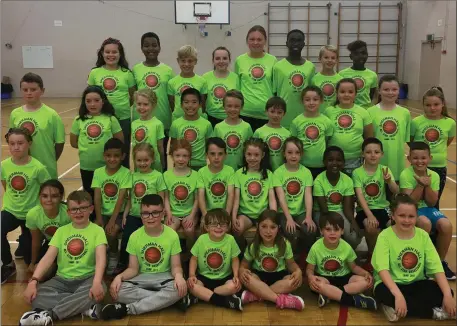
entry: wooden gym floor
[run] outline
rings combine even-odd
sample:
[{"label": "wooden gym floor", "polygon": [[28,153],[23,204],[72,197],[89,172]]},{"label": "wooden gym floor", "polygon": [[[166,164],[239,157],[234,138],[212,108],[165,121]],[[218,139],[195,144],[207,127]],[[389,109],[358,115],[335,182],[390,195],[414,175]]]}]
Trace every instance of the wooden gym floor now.
[{"label": "wooden gym floor", "polygon": [[[336,303],[331,303],[323,309],[317,307],[317,297],[310,293],[306,284],[296,292],[304,298],[306,306],[304,312],[298,312],[290,310],[277,310],[273,304],[257,303],[246,305],[242,313],[220,308],[204,303],[193,306],[184,314],[180,312],[175,308],[169,308],[162,311],[138,316],[131,316],[122,320],[105,323],[101,321],[94,322],[87,317],[82,321],[80,316],[56,323],[60,325],[160,325],[188,325],[193,324],[204,325],[293,325],[372,325],[389,324],[381,311],[373,312],[352,308],[348,309],[342,308]],[[59,178],[65,187],[67,194],[81,187],[77,149],[72,149],[69,143],[69,134],[73,118],[76,116],[80,100],[76,98],[46,98],[42,101],[56,110],[61,116],[65,124],[66,136],[66,142],[64,152],[58,163]],[[1,303],[2,307],[1,320],[1,325],[17,325],[22,314],[31,308],[23,299],[22,294],[30,277],[22,260],[17,260],[17,275],[1,287]],[[448,180],[440,205],[443,211],[452,222],[454,235],[447,259],[452,270],[456,270],[456,181],[456,144],[455,139],[449,148],[448,165]],[[2,106],[1,114],[3,135],[8,128],[9,115],[13,109],[21,105],[20,98],[1,102]],[[410,108],[413,117],[422,113],[421,103],[417,101],[407,101],[402,104]],[[435,323],[431,320],[420,320],[407,318],[400,322],[406,325],[428,325]],[[16,240],[20,230],[9,233],[12,252],[17,248]],[[2,135],[2,160],[8,156],[8,150]],[[437,322],[441,325],[455,325],[455,321]],[[449,283],[456,293],[456,282]],[[111,298],[107,293],[105,298],[108,302]],[[451,110],[451,114],[455,119],[455,110]]]}]

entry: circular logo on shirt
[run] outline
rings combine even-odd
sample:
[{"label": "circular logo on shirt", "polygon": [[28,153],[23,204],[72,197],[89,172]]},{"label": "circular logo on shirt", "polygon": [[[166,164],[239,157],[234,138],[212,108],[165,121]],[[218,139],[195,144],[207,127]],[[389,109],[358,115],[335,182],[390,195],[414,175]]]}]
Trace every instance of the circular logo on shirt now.
[{"label": "circular logo on shirt", "polygon": [[84,242],[81,239],[77,238],[70,240],[68,244],[67,245],[67,250],[70,254],[70,255],[75,257],[81,255],[81,254],[84,250],[85,244],[84,246]]},{"label": "circular logo on shirt", "polygon": [[359,91],[363,89],[365,85],[365,83],[364,79],[360,77],[357,77],[353,79],[355,82],[357,86],[357,91]]},{"label": "circular logo on shirt", "polygon": [[227,138],[227,140],[226,141],[229,148],[234,149],[238,148],[240,144],[240,137],[238,135],[234,134],[230,134]]},{"label": "circular logo on shirt", "polygon": [[174,195],[176,199],[181,201],[186,200],[189,194],[189,190],[183,185],[179,185],[174,188]]},{"label": "circular logo on shirt", "polygon": [[51,225],[47,227],[46,228],[44,231],[45,234],[51,237],[54,235],[58,228],[58,227],[54,225]]},{"label": "circular logo on shirt", "polygon": [[263,269],[268,272],[273,272],[277,269],[278,265],[278,261],[273,257],[269,256],[267,256],[262,259],[261,264]]},{"label": "circular logo on shirt", "polygon": [[10,182],[11,187],[16,191],[22,191],[26,188],[27,184],[27,183],[26,179],[22,176],[21,175],[17,175],[13,177]]},{"label": "circular logo on shirt", "polygon": [[184,131],[184,139],[191,143],[195,141],[198,135],[196,130],[192,128],[189,128]]},{"label": "circular logo on shirt", "polygon": [[155,264],[160,261],[161,257],[161,251],[156,247],[149,247],[145,252],[145,259],[148,263],[153,264]]},{"label": "circular logo on shirt", "polygon": [[225,194],[225,188],[226,188],[224,183],[219,181],[213,183],[210,188],[211,192],[213,195],[214,196],[219,197]]},{"label": "circular logo on shirt", "polygon": [[412,269],[416,267],[418,263],[418,258],[416,254],[410,251],[404,253],[401,259],[402,266],[406,269]]},{"label": "circular logo on shirt", "polygon": [[263,67],[259,66],[255,66],[251,68],[251,76],[255,79],[259,79],[263,77],[265,72],[264,71]]},{"label": "circular logo on shirt", "polygon": [[390,135],[394,134],[397,130],[397,125],[395,122],[395,121],[389,119],[383,122],[382,127],[383,131],[387,134]]},{"label": "circular logo on shirt", "polygon": [[341,204],[343,198],[340,192],[334,192],[330,194],[329,199],[329,200],[332,204],[337,205]]},{"label": "circular logo on shirt", "polygon": [[108,77],[103,80],[103,88],[107,91],[111,91],[115,90],[116,86],[117,86],[116,81],[114,78]]},{"label": "circular logo on shirt", "polygon": [[145,84],[150,88],[155,88],[158,84],[158,77],[153,72],[145,77]]},{"label": "circular logo on shirt", "polygon": [[117,185],[114,183],[106,183],[104,186],[103,190],[104,194],[108,197],[113,197],[117,195],[118,189]]},{"label": "circular logo on shirt", "polygon": [[380,190],[380,188],[378,184],[376,183],[371,183],[365,186],[365,192],[368,196],[373,197],[377,196],[379,194]]},{"label": "circular logo on shirt", "polygon": [[187,89],[191,87],[190,85],[183,85],[180,89],[179,93],[180,91],[180,95],[181,94]]},{"label": "circular logo on shirt", "polygon": [[213,252],[209,254],[206,259],[207,265],[212,269],[216,269],[220,268],[223,262],[223,258],[221,254],[217,252]]},{"label": "circular logo on shirt", "polygon": [[327,271],[331,272],[335,272],[337,270],[341,267],[340,263],[336,260],[332,259],[328,260],[324,263],[324,269]]},{"label": "circular logo on shirt", "polygon": [[216,86],[213,90],[213,94],[215,98],[219,99],[223,99],[226,93],[226,89],[222,86]]},{"label": "circular logo on shirt", "polygon": [[268,139],[268,145],[270,149],[276,151],[280,149],[282,144],[282,139],[277,136],[273,136]]},{"label": "circular logo on shirt", "polygon": [[21,128],[27,129],[32,136],[34,135],[36,128],[35,123],[33,121],[27,120],[28,121],[24,121],[21,125]]},{"label": "circular logo on shirt", "polygon": [[329,97],[333,96],[333,95],[335,91],[334,85],[330,83],[325,83],[322,87],[322,91],[324,95],[324,96]]},{"label": "circular logo on shirt", "polygon": [[440,134],[438,130],[434,128],[430,128],[426,130],[425,134],[425,138],[428,142],[432,143],[437,141],[438,139],[439,141]]},{"label": "circular logo on shirt", "polygon": [[261,193],[262,187],[261,183],[257,181],[251,181],[248,185],[247,189],[249,194],[252,196],[257,196]]},{"label": "circular logo on shirt", "polygon": [[145,128],[140,127],[142,128],[137,129],[134,134],[135,138],[135,140],[138,142],[143,142],[146,136],[146,132]]},{"label": "circular logo on shirt", "polygon": [[86,126],[86,134],[91,138],[97,138],[101,135],[102,129],[100,125],[98,124],[93,123]]},{"label": "circular logo on shirt", "polygon": [[300,73],[296,73],[291,76],[291,81],[292,85],[298,88],[302,86],[303,86],[304,82],[304,76]]},{"label": "circular logo on shirt", "polygon": [[351,116],[347,114],[343,114],[338,117],[338,125],[342,128],[346,129],[352,126],[353,120]]},{"label": "circular logo on shirt", "polygon": [[135,197],[140,198],[141,198],[145,195],[146,189],[147,189],[146,184],[141,181],[138,181],[134,186],[134,191]]},{"label": "circular logo on shirt", "polygon": [[301,189],[301,186],[299,182],[295,180],[292,180],[287,183],[286,189],[288,194],[292,196],[299,194]]},{"label": "circular logo on shirt", "polygon": [[308,126],[305,130],[305,136],[310,140],[315,140],[319,138],[320,133],[319,128],[315,127],[317,126],[310,125],[312,126]]}]

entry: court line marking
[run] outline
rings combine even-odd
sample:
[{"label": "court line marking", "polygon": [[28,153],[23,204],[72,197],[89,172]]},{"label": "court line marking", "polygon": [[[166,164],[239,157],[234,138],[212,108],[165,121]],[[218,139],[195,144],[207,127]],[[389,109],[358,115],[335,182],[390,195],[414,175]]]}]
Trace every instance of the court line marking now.
[{"label": "court line marking", "polygon": [[70,172],[75,168],[81,164],[79,163],[76,164],[70,168],[68,169],[59,176],[58,179],[60,179],[64,176],[68,174]]}]

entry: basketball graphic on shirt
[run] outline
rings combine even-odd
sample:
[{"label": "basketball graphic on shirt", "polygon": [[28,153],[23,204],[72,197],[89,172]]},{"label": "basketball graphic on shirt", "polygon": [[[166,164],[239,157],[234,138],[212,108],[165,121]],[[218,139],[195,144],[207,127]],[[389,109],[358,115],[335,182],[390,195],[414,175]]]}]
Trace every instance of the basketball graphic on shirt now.
[{"label": "basketball graphic on shirt", "polygon": [[347,114],[344,114],[338,117],[338,125],[342,128],[349,128],[352,124],[353,120],[351,116]]},{"label": "basketball graphic on shirt", "polygon": [[294,180],[287,182],[286,190],[289,195],[294,196],[300,193],[301,187],[300,183],[298,181]]},{"label": "basketball graphic on shirt", "polygon": [[158,79],[156,75],[154,74],[148,74],[145,79],[145,83],[148,87],[153,88],[155,88],[156,87],[158,83]]},{"label": "basketball graphic on shirt", "polygon": [[21,124],[21,128],[27,129],[29,131],[30,135],[32,135],[34,134],[36,129],[35,124],[31,121],[26,121]]},{"label": "basketball graphic on shirt", "polygon": [[218,86],[213,89],[214,98],[215,96],[218,99],[223,99],[226,93],[226,89],[225,88],[221,86]]},{"label": "basketball graphic on shirt", "polygon": [[111,78],[105,78],[103,81],[103,88],[108,91],[111,91],[115,89],[116,87],[116,83],[115,79]]},{"label": "basketball graphic on shirt", "polygon": [[273,272],[277,269],[278,265],[278,261],[273,257],[269,256],[267,256],[262,259],[261,264],[263,269],[268,272]]},{"label": "basketball graphic on shirt", "polygon": [[248,185],[247,189],[248,193],[252,196],[257,196],[261,193],[262,187],[261,183],[257,181],[251,181]]},{"label": "basketball graphic on shirt", "polygon": [[210,189],[213,196],[219,197],[223,195],[224,195],[225,191],[225,184],[222,182],[216,182],[212,184]]},{"label": "basketball graphic on shirt", "polygon": [[140,198],[144,196],[147,189],[146,184],[140,181],[141,182],[137,182],[134,186],[134,193],[137,198]]},{"label": "basketball graphic on shirt", "polygon": [[216,269],[220,268],[223,262],[223,258],[221,254],[217,252],[213,252],[209,254],[206,259],[207,265],[212,269]]},{"label": "basketball graphic on shirt", "polygon": [[81,239],[77,238],[74,238],[76,239],[72,239],[67,245],[67,250],[70,254],[71,255],[75,257],[81,255],[81,254],[84,250],[84,243]]},{"label": "basketball graphic on shirt", "polygon": [[299,87],[303,86],[304,82],[304,76],[300,73],[296,73],[292,75],[291,80],[292,85],[298,88]]},{"label": "basketball graphic on shirt", "polygon": [[383,123],[382,128],[383,130],[386,134],[390,135],[394,134],[397,130],[397,124],[392,120],[387,120]]},{"label": "basketball graphic on shirt", "polygon": [[268,145],[270,149],[276,151],[280,149],[282,144],[282,139],[276,136],[273,136],[268,139]]},{"label": "basketball graphic on shirt", "polygon": [[13,177],[10,182],[11,187],[16,191],[22,191],[26,188],[27,184],[26,180],[23,176],[19,175],[17,175]]},{"label": "basketball graphic on shirt", "polygon": [[310,140],[315,140],[319,138],[320,133],[319,128],[318,128],[315,126],[308,126],[305,130],[305,136]]},{"label": "basketball graphic on shirt", "polygon": [[191,143],[195,141],[197,137],[197,133],[195,129],[193,129],[189,128],[184,131],[184,139]]},{"label": "basketball graphic on shirt", "polygon": [[416,254],[412,252],[409,251],[409,252],[404,253],[401,259],[402,266],[406,269],[411,269],[415,268],[418,262],[418,258]]},{"label": "basketball graphic on shirt", "polygon": [[55,233],[57,231],[58,227],[54,225],[51,225],[45,228],[44,233],[48,236],[52,237]]},{"label": "basketball graphic on shirt", "polygon": [[251,69],[251,76],[255,79],[259,79],[263,77],[264,75],[264,70],[263,68],[259,66],[256,66]]},{"label": "basketball graphic on shirt", "polygon": [[329,200],[331,204],[337,205],[341,204],[343,198],[342,197],[341,193],[337,192],[333,192],[329,197]]},{"label": "basketball graphic on shirt", "polygon": [[140,128],[136,130],[134,135],[137,142],[143,142],[146,136],[146,130],[144,128]]},{"label": "basketball graphic on shirt", "polygon": [[102,129],[100,125],[96,124],[89,124],[86,129],[86,131],[87,135],[91,138],[96,138],[100,136],[102,131]]},{"label": "basketball graphic on shirt", "polygon": [[174,195],[176,199],[181,201],[186,200],[189,194],[189,190],[183,185],[178,185],[174,190]]},{"label": "basketball graphic on shirt", "polygon": [[104,186],[103,191],[106,196],[111,198],[117,195],[118,189],[117,185],[114,183],[106,183]]},{"label": "basketball graphic on shirt", "polygon": [[327,83],[323,85],[322,89],[323,95],[327,97],[331,97],[334,93],[335,89],[333,84],[329,83]]},{"label": "basketball graphic on shirt", "polygon": [[434,128],[429,128],[425,133],[425,139],[429,142],[435,142],[440,139],[439,138],[440,134],[438,130]]},{"label": "basketball graphic on shirt", "polygon": [[371,183],[365,186],[365,192],[368,196],[373,197],[379,195],[380,189],[379,185],[376,183]]},{"label": "basketball graphic on shirt", "polygon": [[183,85],[180,89],[180,94],[182,94],[186,89],[190,88],[190,85]]},{"label": "basketball graphic on shirt", "polygon": [[354,80],[357,86],[357,91],[359,91],[363,89],[365,84],[365,82],[362,78],[358,77],[357,77],[355,78],[354,79]]},{"label": "basketball graphic on shirt", "polygon": [[239,136],[235,134],[232,134],[228,136],[226,141],[229,148],[234,149],[238,148],[240,144],[240,138]]},{"label": "basketball graphic on shirt", "polygon": [[335,272],[336,271],[341,267],[340,263],[336,260],[332,259],[328,260],[324,263],[324,270],[331,272]]},{"label": "basketball graphic on shirt", "polygon": [[161,257],[161,251],[156,247],[149,247],[145,252],[145,259],[148,263],[153,264],[155,264],[160,261]]}]

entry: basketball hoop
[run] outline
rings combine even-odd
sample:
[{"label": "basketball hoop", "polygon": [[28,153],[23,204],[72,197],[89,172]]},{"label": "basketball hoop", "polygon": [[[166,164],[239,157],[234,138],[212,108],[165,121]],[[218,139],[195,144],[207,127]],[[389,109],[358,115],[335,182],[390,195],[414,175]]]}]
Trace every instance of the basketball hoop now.
[{"label": "basketball hoop", "polygon": [[197,21],[199,31],[202,36],[207,36],[207,34],[205,30],[206,23],[208,19],[208,16],[195,16],[196,18],[196,23]]}]

